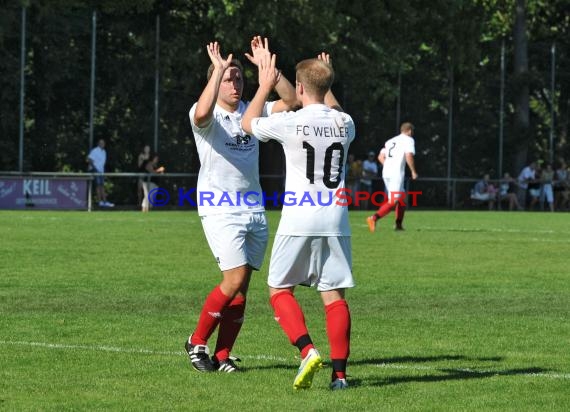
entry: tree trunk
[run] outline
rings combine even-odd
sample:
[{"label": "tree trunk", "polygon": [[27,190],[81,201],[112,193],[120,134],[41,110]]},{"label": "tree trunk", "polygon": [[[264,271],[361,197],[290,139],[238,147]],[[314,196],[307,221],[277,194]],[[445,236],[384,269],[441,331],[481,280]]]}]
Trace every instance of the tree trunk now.
[{"label": "tree trunk", "polygon": [[517,173],[523,168],[529,159],[527,159],[530,140],[529,113],[529,86],[528,63],[528,52],[526,26],[526,0],[516,0],[515,20],[513,37],[514,39],[514,72],[515,94],[515,114],[513,136],[513,160],[514,172]]}]

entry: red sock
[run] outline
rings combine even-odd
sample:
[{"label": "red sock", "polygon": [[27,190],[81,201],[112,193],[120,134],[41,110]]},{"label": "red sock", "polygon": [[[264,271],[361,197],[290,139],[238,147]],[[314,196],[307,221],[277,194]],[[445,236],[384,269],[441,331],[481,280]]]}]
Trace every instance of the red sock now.
[{"label": "red sock", "polygon": [[376,220],[385,216],[392,210],[393,206],[391,203],[387,202],[380,207],[374,216],[375,220]]},{"label": "red sock", "polygon": [[227,359],[233,347],[243,323],[246,304],[246,300],[244,296],[240,295],[235,297],[225,309],[222,315],[219,325],[217,341],[215,351],[216,358],[220,361]]},{"label": "red sock", "polygon": [[398,201],[397,202],[395,211],[396,215],[396,224],[399,226],[401,226],[404,216],[405,210],[405,206]]},{"label": "red sock", "polygon": [[210,293],[205,300],[195,331],[192,335],[191,343],[194,345],[205,345],[220,321],[223,311],[230,302],[231,298],[223,294],[218,284]]},{"label": "red sock", "polygon": [[[305,323],[305,319],[302,311],[297,301],[291,291],[288,290],[280,292],[271,297],[270,302],[274,310],[275,319],[276,319],[288,337],[291,344],[296,345],[297,341],[300,337],[307,336],[308,338],[308,331]],[[304,359],[310,349],[314,347],[312,343],[309,343],[300,348],[301,355]]]},{"label": "red sock", "polygon": [[346,362],[350,352],[350,341],[351,321],[349,309],[346,301],[342,299],[325,306],[326,322],[326,326],[330,349],[330,353],[333,369],[333,379],[346,377]]}]

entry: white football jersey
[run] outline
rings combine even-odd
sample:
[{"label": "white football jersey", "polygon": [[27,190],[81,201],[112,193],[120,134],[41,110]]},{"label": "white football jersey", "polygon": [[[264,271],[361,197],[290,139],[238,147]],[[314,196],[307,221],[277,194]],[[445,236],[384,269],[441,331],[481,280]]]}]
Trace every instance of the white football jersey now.
[{"label": "white football jersey", "polygon": [[253,135],[263,141],[274,139],[283,145],[286,161],[286,183],[282,201],[282,216],[277,233],[281,235],[308,236],[350,236],[350,228],[346,200],[338,201],[337,190],[345,188],[345,167],[349,146],[355,136],[355,127],[352,118],[347,114],[330,108],[322,104],[312,104],[294,112],[287,112],[275,114],[267,118],[257,118],[252,121]]},{"label": "white football jersey", "polygon": [[[234,213],[248,211],[255,212],[264,211],[262,191],[259,181],[259,144],[257,140],[246,134],[241,127],[241,118],[248,105],[241,100],[236,112],[228,112],[216,104],[211,122],[201,129],[194,124],[194,115],[197,103],[192,106],[189,113],[190,120],[201,164],[196,191],[198,212],[200,216],[224,213]],[[264,104],[264,116],[271,112],[273,102]]]},{"label": "white football jersey", "polygon": [[383,178],[398,178],[403,180],[405,171],[406,160],[405,159],[405,154],[408,153],[415,155],[415,143],[413,138],[403,133],[390,139],[386,142],[382,150],[385,152],[385,160],[383,166],[382,174]]}]

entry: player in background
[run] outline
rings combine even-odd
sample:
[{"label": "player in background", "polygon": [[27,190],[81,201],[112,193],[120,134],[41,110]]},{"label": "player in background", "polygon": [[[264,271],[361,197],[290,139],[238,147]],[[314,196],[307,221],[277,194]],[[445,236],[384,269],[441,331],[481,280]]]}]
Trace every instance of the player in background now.
[{"label": "player in background", "polygon": [[[335,192],[345,187],[345,166],[349,147],[355,136],[355,128],[352,118],[343,112],[330,88],[335,76],[327,54],[323,53],[318,58],[304,60],[296,65],[296,93],[303,106],[299,111],[280,113],[261,119],[263,105],[278,78],[275,68],[275,55],[269,60],[266,55],[259,63],[259,87],[242,120],[242,128],[264,142],[273,139],[283,146],[286,159],[286,192],[307,193],[314,202],[305,202],[301,205],[284,205],[271,256],[268,280],[270,300],[276,319],[293,345],[299,349],[302,361],[293,384],[295,389],[310,388],[315,372],[323,366],[321,356],[314,346],[306,326],[303,312],[294,295],[295,285],[316,286],[324,305],[332,366],[331,390],[347,388],[346,367],[349,354],[351,322],[349,308],[345,299],[345,289],[353,286],[350,229],[347,206],[341,206],[334,200]],[[317,201],[319,194],[323,201]]]},{"label": "player in background", "polygon": [[[252,206],[237,201],[238,192],[244,193],[251,191],[261,194],[258,165],[259,150],[258,141],[243,132],[239,122],[248,104],[241,100],[244,84],[242,64],[230,54],[225,59],[221,56],[219,43],[213,42],[207,45],[207,51],[212,63],[208,71],[208,82],[199,99],[190,109],[189,116],[201,164],[196,193],[213,192],[218,200],[223,196],[228,196],[232,199],[217,206],[198,203],[198,210],[206,238],[222,273],[222,279],[207,296],[202,308],[196,328],[185,343],[185,348],[195,369],[202,372],[220,371],[233,372],[237,370],[230,353],[243,323],[247,292],[252,270],[258,270],[262,264],[268,241],[268,229],[263,203]],[[283,76],[279,75],[274,87],[281,99],[270,103],[262,102],[262,112],[267,113],[294,109],[298,104],[293,86]],[[252,55],[246,53],[246,57],[255,65],[262,56],[270,54],[267,40],[257,36],[251,41]],[[218,334],[214,353],[211,360],[207,342],[218,325]]]},{"label": "player in background", "polygon": [[376,224],[377,220],[387,215],[392,209],[396,208],[395,230],[403,230],[402,222],[403,222],[405,210],[405,165],[407,164],[411,172],[413,180],[417,179],[418,175],[415,166],[414,158],[415,152],[415,143],[413,138],[414,128],[413,123],[405,122],[400,126],[400,134],[388,140],[378,155],[379,162],[383,165],[382,175],[386,190],[386,202],[379,208],[375,214],[367,218],[367,223],[370,231],[374,232],[376,228]]}]

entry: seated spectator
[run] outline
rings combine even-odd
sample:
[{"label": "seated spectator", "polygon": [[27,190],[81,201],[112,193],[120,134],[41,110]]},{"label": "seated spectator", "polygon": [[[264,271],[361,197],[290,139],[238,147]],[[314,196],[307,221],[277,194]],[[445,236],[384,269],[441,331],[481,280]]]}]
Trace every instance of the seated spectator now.
[{"label": "seated spectator", "polygon": [[488,202],[490,211],[494,208],[497,192],[496,188],[489,182],[490,178],[488,174],[485,174],[482,180],[478,181],[471,192],[471,199],[477,200],[483,202]]},{"label": "seated spectator", "polygon": [[518,200],[517,193],[517,187],[516,180],[510,176],[509,172],[505,172],[503,177],[500,182],[499,189],[499,210],[501,207],[501,202],[508,202],[509,206],[509,212],[515,209],[519,210],[523,210],[523,209]]}]

